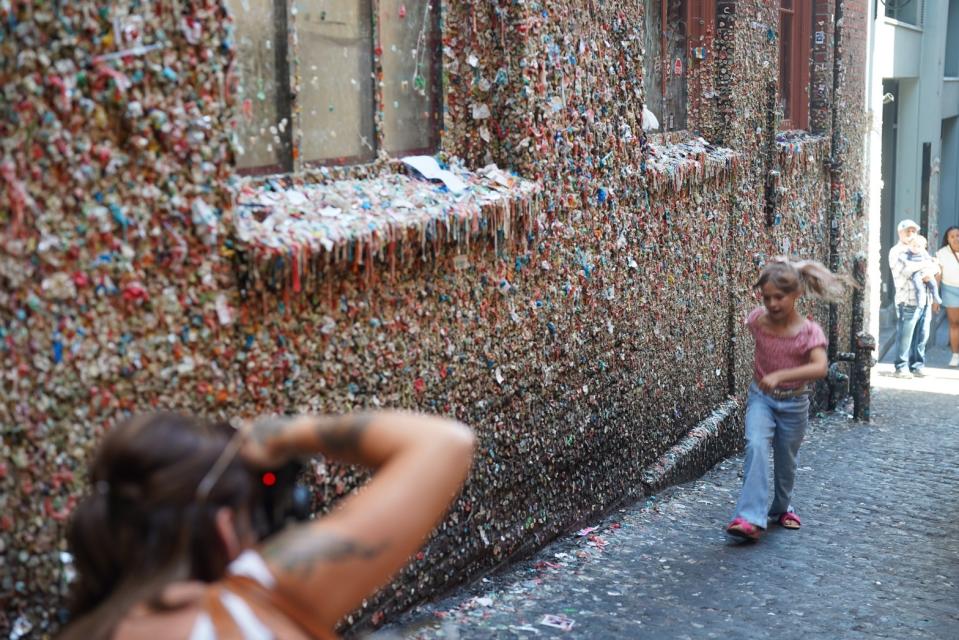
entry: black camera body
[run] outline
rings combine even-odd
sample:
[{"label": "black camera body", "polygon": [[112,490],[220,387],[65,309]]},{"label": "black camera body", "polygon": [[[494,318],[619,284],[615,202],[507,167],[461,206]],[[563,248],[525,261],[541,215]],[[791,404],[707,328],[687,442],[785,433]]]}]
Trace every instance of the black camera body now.
[{"label": "black camera body", "polygon": [[253,526],[259,540],[267,539],[287,526],[292,522],[309,520],[312,510],[312,494],[309,488],[298,480],[306,468],[301,461],[294,460],[277,469],[263,470],[256,473],[252,515]]}]

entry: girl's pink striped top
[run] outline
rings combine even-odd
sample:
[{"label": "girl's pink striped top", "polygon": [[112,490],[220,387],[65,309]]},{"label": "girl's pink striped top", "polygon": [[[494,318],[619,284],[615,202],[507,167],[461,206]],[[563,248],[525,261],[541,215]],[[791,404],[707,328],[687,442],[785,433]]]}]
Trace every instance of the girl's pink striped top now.
[{"label": "girl's pink striped top", "polygon": [[[779,370],[792,368],[808,364],[810,351],[818,347],[826,347],[828,343],[821,326],[809,316],[796,335],[787,337],[773,335],[760,327],[759,319],[765,312],[765,307],[757,307],[747,316],[746,323],[755,340],[754,375],[756,381],[761,380],[765,375]],[[791,382],[780,385],[781,389],[793,389],[802,386],[803,382]]]}]

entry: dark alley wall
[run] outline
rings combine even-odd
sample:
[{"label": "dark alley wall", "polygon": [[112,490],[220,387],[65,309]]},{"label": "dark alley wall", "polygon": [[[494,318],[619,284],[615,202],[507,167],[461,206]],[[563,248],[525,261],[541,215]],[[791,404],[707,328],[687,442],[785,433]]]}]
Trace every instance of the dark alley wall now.
[{"label": "dark alley wall", "polygon": [[[170,406],[217,416],[288,410],[345,411],[386,405],[452,414],[475,428],[481,444],[467,488],[422,554],[355,619],[373,622],[544,543],[577,523],[644,491],[643,471],[731,395],[742,397],[751,376],[752,346],[739,327],[755,299],[750,289],[765,259],[783,253],[829,261],[830,229],[834,220],[840,269],[863,247],[862,159],[866,2],[844,2],[838,96],[833,90],[832,2],[816,3],[828,37],[813,51],[811,132],[777,132],[778,9],[760,0],[718,0],[704,60],[690,60],[685,72],[697,88],[687,132],[643,134],[644,1],[560,0],[443,3],[443,154],[477,170],[492,162],[538,184],[538,192],[503,189],[506,197],[479,208],[463,234],[453,222],[400,226],[389,239],[362,233],[332,249],[312,248],[294,256],[237,233],[237,193],[274,187],[236,176],[229,132],[238,110],[229,73],[234,55],[225,9],[216,1],[119,3],[110,10],[86,1],[19,3],[0,9],[0,132],[3,138],[0,171],[0,329],[4,402],[0,406],[0,632],[27,624],[40,636],[58,626],[69,571],[62,555],[64,523],[83,485],[84,462],[97,435],[130,412]],[[383,157],[365,167],[305,172],[290,186],[327,185],[339,178],[375,181],[398,170]],[[318,465],[313,469],[320,510],[364,479],[354,469]],[[125,12],[142,15],[141,54],[116,58],[114,19]],[[729,427],[708,445],[709,463],[737,448],[742,433]],[[778,207],[767,209],[767,173],[781,171]],[[849,343],[849,305],[839,307],[840,351]],[[827,309],[807,302],[805,309],[826,326]]]}]

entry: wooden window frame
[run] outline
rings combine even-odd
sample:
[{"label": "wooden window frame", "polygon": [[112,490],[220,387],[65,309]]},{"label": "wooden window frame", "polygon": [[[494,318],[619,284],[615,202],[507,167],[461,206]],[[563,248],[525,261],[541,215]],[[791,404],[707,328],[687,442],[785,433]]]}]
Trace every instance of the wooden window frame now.
[{"label": "wooden window frame", "polygon": [[[292,152],[293,146],[292,106],[293,102],[289,78],[290,74],[288,39],[285,35],[288,30],[287,0],[273,0],[273,30],[274,74],[276,81],[275,105],[277,122],[285,120],[291,124],[278,134],[280,138],[280,147],[277,153],[277,163],[241,168],[237,167],[237,174],[248,176],[267,176],[293,172],[294,161]],[[284,33],[284,37],[276,36]],[[285,83],[279,80],[286,79]]]},{"label": "wooden window frame", "polygon": [[[923,26],[924,8],[923,0],[912,0],[900,7],[898,3],[904,0],[899,0],[896,2],[891,2],[885,1],[881,3],[884,8],[883,15],[884,18],[898,22],[902,24],[920,28]],[[915,21],[901,18],[901,9],[906,6],[910,6],[916,9],[916,17]]]},{"label": "wooden window frame", "polygon": [[[810,89],[810,60],[812,53],[812,0],[792,0],[792,8],[784,8],[780,0],[779,16],[780,40],[779,46],[781,51],[783,34],[782,29],[783,15],[791,15],[791,22],[788,63],[789,67],[789,117],[783,117],[778,127],[783,130],[805,130],[809,128]],[[783,90],[783,72],[780,68],[779,78],[780,96]],[[783,58],[780,54],[780,65]]]},{"label": "wooden window frame", "polygon": [[[384,132],[381,120],[375,116],[383,103],[383,92],[379,77],[377,49],[382,47],[379,16],[373,15],[379,8],[379,2],[372,1],[370,19],[373,29],[369,45],[373,52],[371,72],[374,77],[372,98],[368,107],[373,116],[373,158],[362,156],[336,157],[307,161],[298,157],[294,145],[294,134],[302,127],[295,115],[298,110],[297,98],[292,89],[291,58],[297,54],[289,50],[289,0],[273,0],[274,21],[273,28],[273,40],[275,53],[276,101],[277,122],[286,119],[289,124],[280,135],[281,141],[277,163],[236,169],[238,174],[248,176],[263,176],[295,173],[300,170],[342,166],[357,166],[375,161],[379,151],[384,147]],[[442,119],[442,65],[441,0],[425,0],[431,4],[429,46],[433,53],[428,72],[430,76],[430,126],[429,145],[423,148],[395,151],[390,155],[397,156],[433,154],[438,148],[441,137]]]},{"label": "wooden window frame", "polygon": [[[691,45],[694,40],[698,42],[700,38],[704,39],[706,45],[711,47],[716,31],[717,4],[715,0],[687,0],[686,13],[688,29],[687,42]],[[689,56],[692,58],[692,45],[690,48]]]}]

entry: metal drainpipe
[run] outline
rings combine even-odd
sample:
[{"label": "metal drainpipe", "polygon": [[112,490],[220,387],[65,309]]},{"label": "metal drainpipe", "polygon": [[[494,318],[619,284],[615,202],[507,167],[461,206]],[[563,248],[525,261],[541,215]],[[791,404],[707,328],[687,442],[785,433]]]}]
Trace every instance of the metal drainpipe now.
[{"label": "metal drainpipe", "polygon": [[[842,30],[844,0],[836,0],[834,25],[833,78],[831,116],[830,180],[830,198],[828,215],[829,233],[829,269],[835,273],[839,268],[839,219],[841,211],[841,176],[843,164],[840,155],[839,106],[838,102],[841,74]],[[835,362],[838,351],[838,306],[830,303],[829,308],[828,341],[828,358],[831,363]],[[837,385],[830,385],[828,408],[833,411],[839,402]]]}]

